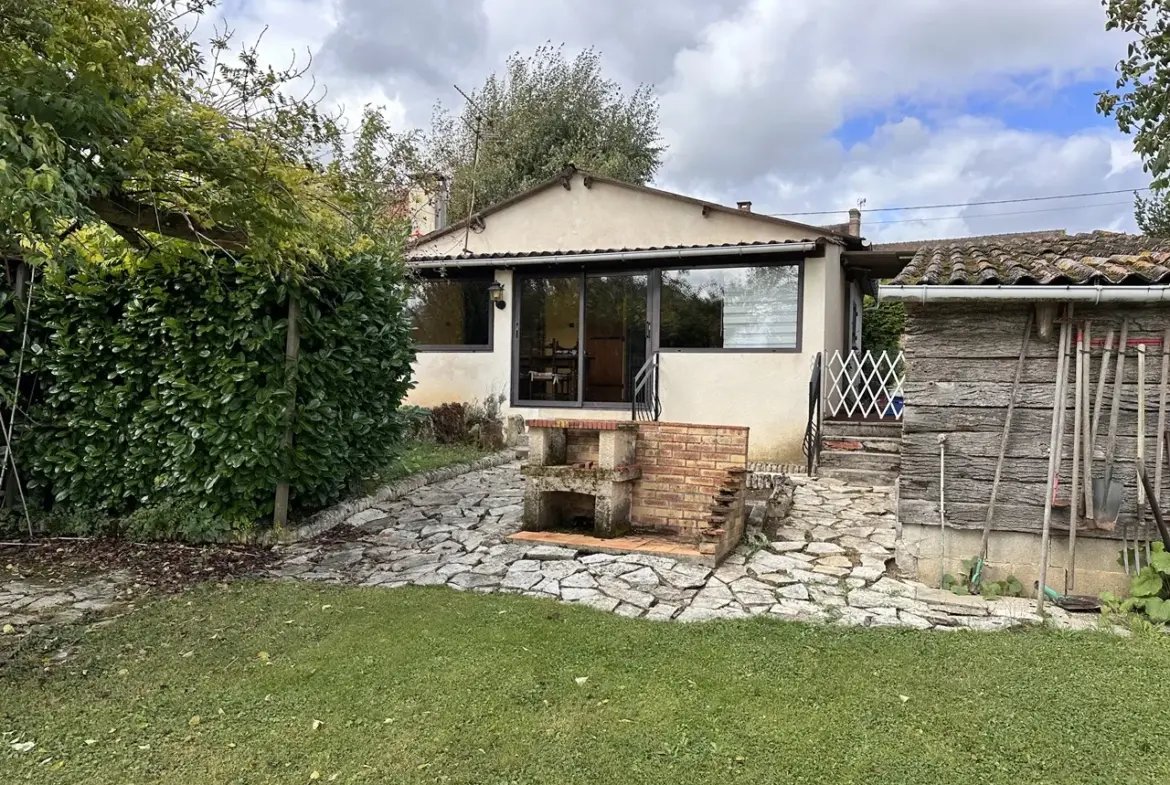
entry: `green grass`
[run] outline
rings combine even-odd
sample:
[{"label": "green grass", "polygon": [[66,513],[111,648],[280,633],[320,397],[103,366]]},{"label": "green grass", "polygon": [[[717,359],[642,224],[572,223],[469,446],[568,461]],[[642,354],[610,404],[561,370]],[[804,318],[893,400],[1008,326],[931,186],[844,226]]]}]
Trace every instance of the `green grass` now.
[{"label": "green grass", "polygon": [[371,492],[382,485],[395,482],[413,474],[461,463],[466,463],[482,458],[491,453],[474,446],[463,444],[440,444],[433,442],[413,442],[408,444],[396,460],[382,469],[366,483],[365,492]]},{"label": "green grass", "polygon": [[[462,594],[445,589],[349,589],[282,583],[250,583],[203,588],[158,602],[78,639],[71,659],[42,669],[27,644],[0,684],[0,780],[7,782],[309,783],[315,771],[321,783],[583,783],[998,783],[1165,782],[1170,776],[1170,645],[1163,639],[1046,633],[952,634],[820,628],[768,620],[692,625],[647,623],[529,598]],[[8,747],[17,738],[36,741],[35,751],[19,755]]]}]

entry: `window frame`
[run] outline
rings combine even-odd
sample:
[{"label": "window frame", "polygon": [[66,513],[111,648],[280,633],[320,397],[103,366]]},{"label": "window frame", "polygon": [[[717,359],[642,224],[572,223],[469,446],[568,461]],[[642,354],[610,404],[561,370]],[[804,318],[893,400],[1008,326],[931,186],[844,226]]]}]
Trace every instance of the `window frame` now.
[{"label": "window frame", "polygon": [[[520,408],[575,409],[629,411],[630,403],[584,402],[584,353],[578,352],[578,392],[576,401],[552,401],[519,399],[519,359],[520,293],[524,278],[577,278],[580,292],[578,331],[578,346],[583,341],[586,302],[585,279],[590,276],[624,274],[649,276],[647,304],[649,353],[696,354],[799,354],[803,352],[806,269],[806,257],[795,260],[746,263],[742,260],[689,264],[660,264],[649,267],[625,268],[613,265],[586,268],[582,266],[534,266],[530,269],[513,268],[512,298],[510,303],[512,331],[510,358],[510,406]],[[757,267],[797,267],[797,312],[796,339],[794,347],[726,348],[665,348],[660,345],[661,311],[661,274],[665,270],[750,268]]]},{"label": "window frame", "polygon": [[[662,353],[698,353],[743,354],[765,353],[782,354],[800,354],[803,350],[803,331],[805,276],[805,263],[802,259],[796,262],[782,263],[758,263],[752,264],[732,263],[682,265],[669,265],[660,267],[655,270],[655,282],[654,287],[657,294],[652,321],[653,329],[653,350]],[[796,339],[793,347],[711,347],[707,348],[691,347],[662,347],[660,343],[661,311],[661,272],[666,271],[701,269],[756,268],[759,267],[797,267]]]},{"label": "window frame", "polygon": [[[488,336],[486,344],[457,344],[453,345],[433,344],[414,344],[416,353],[489,353],[494,351],[495,325],[496,308],[488,293],[487,308],[488,320]],[[424,284],[436,282],[458,283],[469,282],[486,283],[490,285],[496,282],[494,271],[490,269],[487,273],[438,276],[440,275],[418,276],[418,283]],[[413,335],[413,315],[411,331]]]}]

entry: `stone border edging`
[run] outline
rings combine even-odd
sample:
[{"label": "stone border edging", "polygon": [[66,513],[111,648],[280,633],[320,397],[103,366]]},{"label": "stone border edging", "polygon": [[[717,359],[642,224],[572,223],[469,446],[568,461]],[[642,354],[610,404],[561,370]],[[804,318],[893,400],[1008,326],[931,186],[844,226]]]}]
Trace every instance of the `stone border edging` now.
[{"label": "stone border edging", "polygon": [[380,487],[372,494],[352,500],[339,503],[315,514],[305,523],[297,527],[278,530],[267,530],[252,540],[253,544],[266,545],[282,544],[309,540],[335,527],[351,516],[369,509],[380,503],[395,500],[422,487],[447,480],[466,473],[499,466],[517,459],[515,448],[508,448],[469,463],[455,464],[411,475],[396,482]]}]

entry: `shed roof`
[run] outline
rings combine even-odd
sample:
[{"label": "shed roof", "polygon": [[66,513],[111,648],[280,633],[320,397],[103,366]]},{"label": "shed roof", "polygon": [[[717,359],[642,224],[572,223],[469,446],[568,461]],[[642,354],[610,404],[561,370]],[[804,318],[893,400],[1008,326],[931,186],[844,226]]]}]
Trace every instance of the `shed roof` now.
[{"label": "shed roof", "polygon": [[965,243],[980,243],[999,242],[1018,239],[1042,239],[1068,237],[1065,229],[1050,229],[1025,232],[1001,233],[987,235],[910,240],[882,243],[873,243],[872,248],[875,253],[884,253],[913,254],[921,248],[927,246],[943,244]]},{"label": "shed roof", "polygon": [[911,261],[893,280],[893,285],[916,286],[949,285],[1145,285],[1170,283],[1170,240],[1134,235],[1098,231],[1077,235],[1025,236],[1006,236],[943,241],[924,244],[915,253]]}]

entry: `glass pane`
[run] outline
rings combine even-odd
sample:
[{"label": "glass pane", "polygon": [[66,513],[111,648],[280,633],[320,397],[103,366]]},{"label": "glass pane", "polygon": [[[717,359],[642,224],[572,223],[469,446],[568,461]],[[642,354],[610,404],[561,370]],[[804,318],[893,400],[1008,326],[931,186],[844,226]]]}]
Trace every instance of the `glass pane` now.
[{"label": "glass pane", "polygon": [[737,349],[760,348],[797,348],[799,266],[663,270],[662,275],[660,345],[664,348]]},{"label": "glass pane", "polygon": [[646,342],[648,276],[644,274],[621,274],[586,278],[585,325],[585,402],[631,402],[633,378],[646,360]]},{"label": "glass pane", "polygon": [[557,277],[522,278],[519,285],[518,400],[578,402],[578,341],[580,310],[580,277]]},{"label": "glass pane", "polygon": [[487,347],[490,343],[489,321],[491,317],[488,288],[491,282],[487,280],[425,280],[414,283],[407,305],[413,320],[413,337],[418,346],[464,346]]}]

